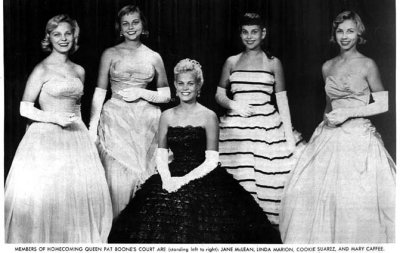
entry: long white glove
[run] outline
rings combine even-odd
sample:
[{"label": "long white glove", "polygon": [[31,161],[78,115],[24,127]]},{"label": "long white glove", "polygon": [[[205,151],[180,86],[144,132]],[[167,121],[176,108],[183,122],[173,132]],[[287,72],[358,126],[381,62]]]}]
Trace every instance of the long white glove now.
[{"label": "long white glove", "polygon": [[165,87],[157,88],[157,91],[153,91],[142,88],[137,88],[134,87],[130,88],[124,89],[118,92],[118,94],[122,96],[124,100],[128,102],[132,102],[140,98],[142,98],[147,101],[157,103],[165,103],[169,102],[171,98],[171,94],[170,89],[169,87]]},{"label": "long white glove", "polygon": [[89,132],[91,139],[95,142],[97,138],[97,129],[103,104],[106,96],[107,90],[100,88],[96,87],[93,97],[92,102],[91,109],[91,113],[89,125]]},{"label": "long white glove", "polygon": [[158,173],[159,173],[162,180],[163,185],[163,189],[167,189],[170,187],[168,187],[171,181],[171,176],[168,165],[168,149],[162,148],[157,148],[156,152],[156,164]]},{"label": "long white glove", "polygon": [[350,108],[341,108],[335,109],[326,115],[327,118],[330,123],[336,125],[341,124],[349,118],[356,117],[362,117],[371,116],[383,113],[388,111],[388,91],[381,91],[379,92],[373,92],[372,95],[374,102],[367,105],[358,107]]},{"label": "long white glove", "polygon": [[181,177],[172,177],[171,179],[172,183],[170,184],[170,188],[166,189],[170,192],[174,192],[176,191],[184,185],[188,184],[189,182],[203,177],[209,173],[213,170],[218,166],[219,158],[219,153],[218,151],[206,150],[205,153],[205,161],[186,175]]},{"label": "long white glove", "polygon": [[296,144],[295,139],[293,133],[289,106],[288,102],[287,93],[286,91],[282,91],[277,93],[276,94],[276,99],[279,112],[284,127],[285,137],[289,148],[292,152],[295,148]]},{"label": "long white glove", "polygon": [[226,89],[219,86],[218,85],[217,90],[215,97],[217,102],[223,107],[234,111],[238,113],[240,116],[245,117],[251,116],[253,113],[253,109],[251,105],[229,99],[226,94]]},{"label": "long white glove", "polygon": [[34,121],[44,122],[57,124],[63,127],[65,127],[71,124],[76,120],[78,119],[77,115],[74,114],[76,113],[58,112],[53,112],[45,111],[35,108],[33,102],[21,101],[20,104],[20,112],[21,116],[28,118]]}]

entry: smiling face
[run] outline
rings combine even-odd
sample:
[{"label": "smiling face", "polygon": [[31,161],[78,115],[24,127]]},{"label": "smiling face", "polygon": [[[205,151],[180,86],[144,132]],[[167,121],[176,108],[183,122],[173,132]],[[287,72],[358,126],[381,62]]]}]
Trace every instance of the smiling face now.
[{"label": "smiling face", "polygon": [[65,22],[60,22],[56,28],[50,32],[49,37],[49,39],[53,49],[60,53],[68,53],[74,45],[74,36],[72,27],[69,23]]},{"label": "smiling face", "polygon": [[142,22],[140,18],[140,14],[138,12],[134,12],[125,15],[121,17],[120,28],[121,26],[121,35],[123,35],[124,36],[126,40],[130,40],[134,41],[135,40],[139,40],[141,35],[143,31],[143,26]]},{"label": "smiling face", "polygon": [[188,71],[190,72],[185,72],[177,74],[176,76],[175,85],[176,91],[178,96],[182,102],[188,102],[195,101],[199,91],[201,87],[198,83],[196,79],[196,75],[194,71]]},{"label": "smiling face", "polygon": [[242,42],[246,48],[250,50],[259,48],[261,45],[262,40],[265,38],[266,34],[266,28],[262,29],[259,25],[244,25],[241,30],[240,35]]},{"label": "smiling face", "polygon": [[342,50],[347,51],[356,47],[359,37],[359,32],[357,26],[357,25],[354,21],[349,19],[350,20],[346,20],[339,24],[336,30],[335,34],[336,38],[336,41]]}]

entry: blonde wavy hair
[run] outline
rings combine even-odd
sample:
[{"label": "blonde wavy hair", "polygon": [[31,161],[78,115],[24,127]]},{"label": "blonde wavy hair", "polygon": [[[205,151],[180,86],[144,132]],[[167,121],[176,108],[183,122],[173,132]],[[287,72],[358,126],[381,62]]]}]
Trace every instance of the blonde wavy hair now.
[{"label": "blonde wavy hair", "polygon": [[42,50],[45,52],[51,52],[52,50],[52,46],[50,40],[50,34],[53,30],[57,28],[59,24],[63,22],[67,23],[71,25],[74,38],[74,44],[69,53],[71,54],[77,51],[79,47],[78,44],[80,29],[78,25],[77,21],[71,18],[66,14],[61,14],[51,18],[47,23],[45,31],[45,36],[41,43]]},{"label": "blonde wavy hair", "polygon": [[364,34],[366,30],[365,26],[360,17],[358,14],[352,11],[344,11],[337,15],[337,16],[332,23],[332,27],[331,34],[330,42],[334,43],[338,42],[336,40],[336,31],[338,27],[338,26],[346,20],[353,20],[356,25],[358,32],[358,44],[364,44],[366,43],[366,39],[364,38]]},{"label": "blonde wavy hair", "polygon": [[175,80],[177,79],[177,75],[183,73],[189,72],[193,72],[195,74],[195,78],[197,83],[202,86],[204,82],[202,67],[198,61],[191,59],[187,58],[178,62],[176,66],[174,68],[174,74]]}]

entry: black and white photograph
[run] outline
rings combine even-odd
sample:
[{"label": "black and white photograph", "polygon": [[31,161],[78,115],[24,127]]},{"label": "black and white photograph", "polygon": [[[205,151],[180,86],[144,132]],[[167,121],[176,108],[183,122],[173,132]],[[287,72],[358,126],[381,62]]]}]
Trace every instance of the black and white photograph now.
[{"label": "black and white photograph", "polygon": [[[53,252],[118,252],[225,252],[393,252],[399,241],[396,231],[396,104],[396,0],[2,0],[3,82],[3,199],[2,252],[32,251]],[[139,245],[157,245],[148,248]]]}]

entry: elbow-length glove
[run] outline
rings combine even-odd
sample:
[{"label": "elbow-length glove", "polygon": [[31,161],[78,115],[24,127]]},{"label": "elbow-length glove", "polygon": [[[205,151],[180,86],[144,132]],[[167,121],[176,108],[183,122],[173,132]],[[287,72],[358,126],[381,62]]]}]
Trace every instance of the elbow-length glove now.
[{"label": "elbow-length glove", "polygon": [[21,101],[20,104],[20,115],[24,117],[28,118],[34,121],[44,122],[57,124],[63,127],[65,127],[71,124],[76,120],[77,120],[79,115],[74,114],[76,113],[60,112],[55,112],[45,111],[35,108],[33,102]]},{"label": "elbow-length glove", "polygon": [[171,98],[171,94],[170,89],[169,87],[165,87],[157,88],[157,91],[153,91],[142,88],[137,88],[134,87],[130,88],[124,89],[118,92],[118,94],[122,96],[124,100],[128,102],[132,102],[140,98],[142,98],[147,101],[155,103],[165,103],[169,102]]},{"label": "elbow-length glove", "polygon": [[97,138],[97,128],[99,123],[102,107],[106,96],[107,90],[100,88],[97,87],[95,90],[92,101],[90,118],[89,127],[89,132],[91,139],[95,142]]},{"label": "elbow-length glove", "polygon": [[350,118],[357,117],[362,117],[371,116],[383,113],[388,111],[388,91],[381,91],[379,92],[373,92],[372,95],[374,102],[367,105],[358,107],[350,108],[341,108],[335,109],[326,115],[326,117],[331,124],[336,125],[340,124]]},{"label": "elbow-length glove", "polygon": [[162,148],[157,148],[156,159],[156,164],[157,170],[160,175],[162,181],[163,189],[164,189],[168,190],[170,185],[171,180],[171,176],[168,165],[168,149]]},{"label": "elbow-length glove", "polygon": [[181,177],[172,177],[171,180],[172,181],[169,189],[166,189],[170,192],[174,192],[181,188],[183,186],[194,180],[201,178],[208,174],[218,166],[219,158],[219,151],[208,150],[206,151],[205,152],[205,161],[186,175]]},{"label": "elbow-length glove", "polygon": [[234,111],[238,113],[240,116],[245,117],[251,116],[253,113],[253,109],[251,105],[245,103],[232,100],[227,97],[226,93],[226,89],[219,86],[218,85],[217,90],[215,97],[218,103],[223,107]]},{"label": "elbow-length glove", "polygon": [[277,93],[276,94],[276,99],[279,112],[281,119],[282,120],[285,134],[285,137],[289,148],[292,152],[295,148],[296,144],[293,132],[292,124],[291,119],[289,106],[288,102],[287,93],[286,91],[282,91]]}]

